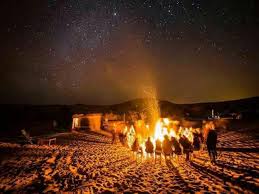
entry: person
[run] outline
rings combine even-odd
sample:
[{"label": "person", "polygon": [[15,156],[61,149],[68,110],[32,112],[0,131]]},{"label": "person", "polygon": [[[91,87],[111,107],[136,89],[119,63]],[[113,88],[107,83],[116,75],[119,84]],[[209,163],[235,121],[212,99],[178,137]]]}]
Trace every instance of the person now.
[{"label": "person", "polygon": [[122,145],[126,145],[126,134],[125,134],[122,132],[120,132],[119,135],[119,139]]},{"label": "person", "polygon": [[135,140],[132,145],[132,148],[131,148],[134,154],[134,158],[135,158],[137,163],[138,159],[138,155],[140,155],[140,158],[142,162],[143,154],[143,150],[142,146],[140,146],[138,139],[139,138],[135,138]]},{"label": "person", "polygon": [[185,135],[182,135],[179,140],[179,142],[182,146],[183,147],[183,151],[186,155],[186,161],[189,161],[190,159],[190,154],[192,151],[192,144],[189,140]]},{"label": "person", "polygon": [[174,154],[177,156],[182,154],[182,150],[180,146],[180,144],[176,138],[172,136],[171,138],[171,142],[172,146],[174,149]]},{"label": "person", "polygon": [[200,134],[196,132],[194,132],[193,135],[193,145],[194,151],[199,151],[201,148],[201,141]]},{"label": "person", "polygon": [[[143,157],[143,155],[144,151],[143,153],[143,148],[140,144],[139,149],[139,151],[138,149],[137,155],[140,155],[140,161],[142,161]],[[137,162],[137,161],[136,160],[136,162]]]},{"label": "person", "polygon": [[111,134],[112,132],[112,144],[114,144],[116,140],[116,134],[115,129],[112,129]]},{"label": "person", "polygon": [[152,142],[151,141],[151,140],[149,136],[147,140],[145,143],[145,148],[146,146],[145,150],[147,154],[152,155],[154,151],[154,147]]},{"label": "person", "polygon": [[134,152],[138,152],[140,148],[139,141],[138,143],[138,138],[136,138],[132,145],[132,151]]},{"label": "person", "polygon": [[216,163],[217,152],[216,148],[217,140],[217,133],[214,127],[212,128],[210,128],[210,129],[207,136],[206,142],[207,146],[208,154],[212,163]]},{"label": "person", "polygon": [[156,143],[155,154],[155,163],[156,161],[156,157],[159,156],[160,156],[160,164],[161,162],[162,147],[161,142],[158,138],[155,143]]},{"label": "person", "polygon": [[169,135],[165,135],[164,138],[162,145],[162,149],[166,160],[169,155],[169,159],[172,154],[172,146],[168,136]]},{"label": "person", "polygon": [[128,144],[128,140],[127,133],[125,133],[124,136],[124,146],[126,146],[127,148]]}]

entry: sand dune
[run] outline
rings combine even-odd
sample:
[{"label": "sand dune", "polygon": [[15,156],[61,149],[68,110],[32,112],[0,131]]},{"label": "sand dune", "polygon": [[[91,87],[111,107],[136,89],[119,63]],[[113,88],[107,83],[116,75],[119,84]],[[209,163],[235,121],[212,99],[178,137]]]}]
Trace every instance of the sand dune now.
[{"label": "sand dune", "polygon": [[[235,132],[227,132],[220,134],[219,147],[224,147],[225,151],[220,151],[217,166],[210,163],[206,152],[202,151],[193,155],[191,162],[185,162],[184,158],[180,157],[179,160],[173,159],[169,161],[162,159],[161,163],[152,159],[136,160],[131,151],[119,144],[114,145],[110,144],[110,138],[96,134],[70,133],[65,133],[57,136],[58,141],[58,145],[47,146],[27,145],[22,147],[16,144],[0,142],[0,151],[13,153],[3,159],[0,165],[0,191],[38,192],[81,191],[88,193],[113,192],[140,192],[157,193],[161,192],[166,193],[211,192],[224,193],[256,193],[259,188],[259,167],[258,162],[259,154],[253,150],[249,153],[249,148],[258,148],[258,142],[250,136]],[[236,151],[230,150],[226,148],[236,148]],[[246,148],[246,152],[242,152],[242,148]]]}]

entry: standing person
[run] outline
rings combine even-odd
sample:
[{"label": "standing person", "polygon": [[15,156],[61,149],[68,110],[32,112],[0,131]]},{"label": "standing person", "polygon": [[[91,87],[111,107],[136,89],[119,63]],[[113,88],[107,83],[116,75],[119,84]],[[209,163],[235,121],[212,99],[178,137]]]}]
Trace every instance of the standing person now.
[{"label": "standing person", "polygon": [[120,132],[119,135],[119,139],[122,145],[126,145],[126,134],[125,134],[122,132]]},{"label": "standing person", "polygon": [[176,138],[175,137],[171,137],[171,140],[172,146],[174,149],[174,153],[177,159],[178,159],[178,156],[182,154],[182,150],[180,146],[180,144]]},{"label": "standing person", "polygon": [[201,148],[201,143],[200,132],[199,134],[196,130],[193,134],[193,147],[195,151],[199,151]]},{"label": "standing person", "polygon": [[182,135],[179,140],[179,142],[182,146],[183,147],[183,151],[186,155],[186,161],[189,161],[190,159],[190,154],[192,151],[192,144],[185,135]]},{"label": "standing person", "polygon": [[160,164],[161,162],[162,149],[162,145],[160,144],[162,144],[160,140],[158,138],[155,143],[156,143],[155,154],[155,163],[156,161],[156,157],[159,156],[160,156]]},{"label": "standing person", "polygon": [[165,161],[169,155],[169,159],[172,154],[172,146],[168,136],[166,135],[165,134],[164,139],[162,145],[163,152],[165,157]]},{"label": "standing person", "polygon": [[128,140],[127,133],[124,133],[124,146],[127,146],[128,144]]},{"label": "standing person", "polygon": [[140,146],[138,138],[136,138],[132,145],[131,149],[132,149],[134,156],[135,158],[136,156],[136,163],[138,159],[138,155],[142,156],[141,157],[141,161],[142,160],[143,154],[143,148]]},{"label": "standing person", "polygon": [[140,147],[139,143],[138,138],[136,138],[132,145],[132,151],[134,152],[138,152],[140,148]]},{"label": "standing person", "polygon": [[148,137],[147,141],[145,143],[145,148],[146,146],[145,150],[148,155],[152,156],[154,151],[154,147],[152,142],[151,141],[150,137]]},{"label": "standing person", "polygon": [[116,140],[116,134],[115,129],[112,129],[111,134],[112,132],[112,144],[114,144]]},{"label": "standing person", "polygon": [[216,163],[217,152],[216,148],[217,140],[217,133],[214,127],[214,125],[211,125],[211,128],[209,130],[206,141],[207,146],[208,154],[212,163]]}]

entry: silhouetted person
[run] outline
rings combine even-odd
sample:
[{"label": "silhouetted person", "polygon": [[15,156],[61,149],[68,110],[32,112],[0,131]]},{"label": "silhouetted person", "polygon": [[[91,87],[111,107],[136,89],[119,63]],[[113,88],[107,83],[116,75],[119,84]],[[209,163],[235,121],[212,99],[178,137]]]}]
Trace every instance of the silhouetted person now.
[{"label": "silhouetted person", "polygon": [[136,138],[132,145],[132,151],[134,152],[138,152],[140,148],[139,141],[138,143],[138,138]]},{"label": "silhouetted person", "polygon": [[154,147],[152,142],[151,141],[149,136],[146,142],[145,141],[145,146],[146,148],[145,149],[146,153],[152,155],[154,151]]},{"label": "silhouetted person", "polygon": [[126,134],[122,133],[119,133],[119,139],[122,145],[126,145]]},{"label": "silhouetted person", "polygon": [[160,156],[160,163],[161,161],[162,147],[162,143],[158,138],[155,143],[156,143],[155,154],[155,159],[156,161],[156,157],[159,156]]},{"label": "silhouetted person", "polygon": [[124,146],[128,146],[128,140],[127,133],[125,133],[124,136]]},{"label": "silhouetted person", "polygon": [[176,138],[175,137],[171,137],[171,142],[174,149],[174,154],[177,155],[181,155],[182,154],[182,150],[180,146],[180,144]]},{"label": "silhouetted person", "polygon": [[141,161],[142,160],[143,154],[143,150],[142,146],[140,146],[138,139],[139,138],[136,138],[132,145],[132,150],[136,155],[135,154],[136,159],[136,163],[138,159],[138,155],[142,156],[141,157]]},{"label": "silhouetted person", "polygon": [[197,151],[201,149],[201,138],[199,133],[193,133],[193,147],[195,151]]},{"label": "silhouetted person", "polygon": [[168,136],[166,135],[165,134],[164,139],[162,145],[162,149],[166,160],[168,156],[170,157],[172,153],[172,148],[171,141],[170,141]]},{"label": "silhouetted person", "polygon": [[112,144],[114,144],[116,140],[116,133],[114,129],[111,131],[112,135]]},{"label": "silhouetted person", "polygon": [[207,146],[208,153],[211,161],[214,163],[216,162],[217,153],[216,149],[217,139],[217,133],[215,129],[210,129],[208,133],[206,142]]},{"label": "silhouetted person", "polygon": [[185,135],[184,135],[180,137],[179,142],[182,146],[183,147],[183,151],[186,155],[186,161],[189,161],[190,159],[190,154],[192,151],[192,144],[189,140]]}]

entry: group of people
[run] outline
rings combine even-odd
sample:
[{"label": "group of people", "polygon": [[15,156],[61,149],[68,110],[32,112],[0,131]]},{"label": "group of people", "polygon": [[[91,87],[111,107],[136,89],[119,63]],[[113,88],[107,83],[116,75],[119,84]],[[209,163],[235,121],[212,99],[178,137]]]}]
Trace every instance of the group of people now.
[{"label": "group of people", "polygon": [[[214,125],[211,121],[205,125],[203,130],[203,134],[198,131],[192,131],[193,139],[192,143],[185,135],[181,135],[179,139],[175,137],[170,137],[167,135],[165,135],[163,141],[161,141],[158,139],[153,143],[149,136],[145,144],[145,151],[139,143],[139,139],[136,137],[131,147],[132,151],[143,156],[144,150],[148,156],[153,156],[155,153],[155,160],[159,155],[160,159],[163,154],[166,159],[173,157],[178,158],[179,155],[185,155],[186,161],[189,161],[192,152],[201,150],[203,144],[206,144],[208,154],[212,163],[216,163],[217,153],[216,149],[217,139],[217,133]],[[123,133],[119,133],[118,136],[120,141],[123,145],[127,146],[127,134]],[[117,134],[115,131],[112,131],[112,143],[115,143]]]},{"label": "group of people", "polygon": [[[185,154],[185,157],[186,161],[190,161],[190,156],[193,151],[199,151],[201,148],[204,141],[204,138],[201,133],[195,133],[194,131],[193,136],[193,142],[192,142],[184,135],[183,135],[178,139],[174,137],[169,138],[168,134],[164,136],[164,140],[162,141],[161,142],[158,138],[155,142],[155,147],[152,143],[150,136],[145,143],[145,152],[146,152],[148,156],[153,156],[155,153],[155,157],[160,156],[164,155],[165,159],[169,159],[174,156],[178,158],[179,155]],[[216,149],[217,139],[217,134],[215,129],[213,128],[209,128],[206,134],[205,140],[207,147],[208,153],[212,163],[216,162],[217,153]],[[139,143],[139,142],[138,138],[136,138],[132,146],[132,151],[136,153],[143,154],[143,149]]]},{"label": "group of people", "polygon": [[[179,141],[174,137],[169,138],[169,136],[165,134],[163,142],[158,139],[155,142],[155,147],[153,144],[150,137],[149,136],[147,140],[145,143],[145,152],[146,152],[148,156],[153,156],[151,155],[155,154],[155,159],[158,155],[161,159],[162,154],[164,155],[165,159],[167,159],[175,155],[176,156],[184,154],[182,153],[186,154],[186,160],[190,160],[190,154],[193,150],[193,148],[192,144],[188,139],[187,137],[183,136],[179,139]],[[144,149],[140,146],[138,138],[136,138],[132,146],[132,151],[135,152],[143,153],[144,150],[141,149]]]}]

